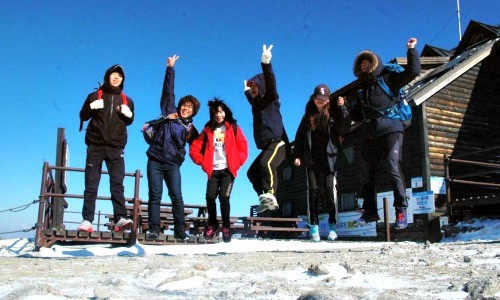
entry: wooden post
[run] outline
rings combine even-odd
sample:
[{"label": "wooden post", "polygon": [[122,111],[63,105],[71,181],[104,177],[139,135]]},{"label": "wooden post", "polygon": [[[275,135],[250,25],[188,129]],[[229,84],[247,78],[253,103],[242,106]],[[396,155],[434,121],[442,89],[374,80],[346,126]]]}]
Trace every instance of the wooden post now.
[{"label": "wooden post", "polygon": [[[52,200],[51,228],[60,230],[64,230],[64,210],[65,202],[64,198],[60,197],[53,197]],[[67,146],[65,136],[65,128],[58,128],[56,151],[56,166],[61,167],[65,167],[66,165]],[[61,194],[66,193],[65,176],[65,170],[55,170],[54,193]]]},{"label": "wooden post", "polygon": [[389,242],[391,241],[390,230],[389,215],[388,198],[386,197],[383,198],[384,214],[384,218],[386,233],[386,241]]},{"label": "wooden post", "polygon": [[450,223],[453,223],[453,213],[451,203],[450,177],[449,172],[450,161],[451,157],[449,155],[445,154],[444,155],[444,166],[445,174],[446,194],[446,213],[449,219]]},{"label": "wooden post", "polygon": [[139,215],[141,203],[141,201],[139,193],[141,174],[139,169],[136,169],[134,176],[135,181],[134,188],[133,210],[133,214],[132,218],[133,220],[133,224],[131,232],[130,244],[132,245],[136,243],[138,235],[138,229]]},{"label": "wooden post", "polygon": [[46,229],[44,226],[44,212],[46,208],[46,201],[47,199],[45,195],[46,189],[46,183],[47,183],[46,179],[48,168],[48,162],[44,162],[43,166],[40,197],[39,198],[40,201],[39,205],[38,216],[36,227],[35,242],[35,250],[39,252],[40,248],[46,246],[46,240],[44,237],[44,230]]}]

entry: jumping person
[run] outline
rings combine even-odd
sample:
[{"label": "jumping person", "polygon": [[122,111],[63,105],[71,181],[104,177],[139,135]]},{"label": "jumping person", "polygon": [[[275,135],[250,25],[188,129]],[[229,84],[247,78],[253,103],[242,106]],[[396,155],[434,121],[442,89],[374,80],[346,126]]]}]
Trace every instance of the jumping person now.
[{"label": "jumping person", "polygon": [[389,118],[378,113],[394,105],[394,98],[387,95],[378,84],[377,78],[381,76],[394,95],[399,95],[399,90],[419,75],[421,69],[419,56],[415,47],[417,43],[417,38],[410,38],[407,43],[407,65],[402,72],[389,72],[379,57],[373,51],[361,51],[354,60],[354,75],[368,83],[366,87],[360,91],[360,99],[354,107],[352,113],[364,116],[368,136],[363,146],[362,155],[368,166],[368,179],[363,188],[363,199],[362,216],[356,221],[357,225],[378,221],[379,217],[376,199],[376,184],[375,175],[380,161],[386,159],[388,172],[394,195],[394,205],[396,212],[395,229],[403,229],[407,227],[407,214],[408,200],[406,195],[404,179],[401,169],[402,152],[404,132],[403,122],[399,119]]},{"label": "jumping person", "polygon": [[336,182],[336,173],[346,160],[341,147],[341,135],[348,131],[350,127],[349,113],[343,97],[338,97],[335,105],[330,107],[330,90],[327,85],[321,84],[315,88],[306,105],[304,115],[300,123],[295,136],[294,159],[294,166],[306,166],[309,191],[308,198],[308,216],[311,240],[316,242],[320,241],[319,228],[319,204],[329,202],[329,229],[328,240],[332,241],[337,239],[336,228],[338,209]]},{"label": "jumping person", "polygon": [[230,217],[230,196],[237,173],[240,167],[244,164],[248,157],[248,143],[241,129],[237,124],[229,107],[221,99],[215,98],[208,102],[210,119],[206,124],[200,135],[190,146],[190,156],[195,164],[200,165],[207,174],[208,178],[206,190],[206,199],[208,219],[207,227],[204,233],[205,239],[209,240],[213,238],[219,229],[219,224],[217,217],[216,198],[219,197],[222,223],[223,242],[231,242]]},{"label": "jumping person", "polygon": [[200,104],[196,98],[190,95],[185,96],[180,99],[176,108],[175,103],[174,85],[175,73],[174,64],[180,56],[175,55],[168,57],[160,104],[163,121],[155,124],[148,122],[143,127],[145,134],[153,129],[155,133],[150,137],[152,141],[147,152],[148,159],[147,166],[147,173],[149,193],[148,209],[149,219],[147,240],[157,240],[162,231],[160,227],[160,207],[163,190],[163,181],[165,181],[172,204],[172,212],[174,220],[174,237],[179,240],[185,240],[190,238],[186,231],[185,223],[184,204],[181,188],[181,177],[180,168],[184,160],[186,152],[185,148],[186,143],[190,143],[198,137],[198,132],[194,126],[192,118],[197,114]]},{"label": "jumping person", "polygon": [[248,169],[247,175],[254,189],[259,197],[259,205],[256,210],[257,214],[268,210],[277,210],[279,207],[276,197],[276,193],[278,186],[277,168],[282,163],[286,156],[288,144],[288,138],[284,127],[280,110],[280,100],[277,91],[275,78],[271,63],[272,54],[271,53],[272,45],[267,48],[263,44],[263,51],[261,59],[261,65],[263,73],[258,74],[248,80],[244,80],[244,93],[252,108],[253,122],[253,129],[254,139],[257,147],[261,152]]}]

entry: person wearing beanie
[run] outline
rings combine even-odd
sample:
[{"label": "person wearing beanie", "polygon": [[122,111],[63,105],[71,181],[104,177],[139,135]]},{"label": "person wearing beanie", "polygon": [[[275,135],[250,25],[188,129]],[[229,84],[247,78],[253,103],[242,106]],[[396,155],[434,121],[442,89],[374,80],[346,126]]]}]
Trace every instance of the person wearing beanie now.
[{"label": "person wearing beanie", "polygon": [[365,87],[358,92],[359,96],[351,112],[351,117],[357,116],[364,120],[366,126],[367,136],[362,149],[362,156],[368,166],[368,178],[362,188],[363,203],[361,218],[354,223],[358,226],[370,222],[375,222],[379,220],[376,195],[376,180],[375,176],[379,166],[379,162],[385,160],[394,196],[394,205],[396,213],[395,229],[403,229],[407,227],[407,214],[408,200],[406,195],[404,178],[401,169],[402,151],[404,132],[404,127],[401,119],[390,118],[380,112],[395,105],[399,99],[388,96],[378,83],[380,75],[394,95],[399,95],[399,90],[419,75],[421,69],[419,56],[415,47],[417,43],[417,38],[410,38],[407,42],[407,64],[402,72],[391,72],[374,52],[365,50],[359,53],[355,59],[353,68],[355,76],[365,82]]},{"label": "person wearing beanie", "polygon": [[310,239],[316,242],[320,241],[319,228],[319,213],[320,203],[324,203],[320,207],[329,207],[329,229],[328,240],[332,241],[337,239],[336,228],[338,210],[337,206],[336,183],[336,172],[348,163],[341,146],[341,135],[347,132],[350,128],[349,112],[346,106],[344,97],[338,97],[335,101],[335,105],[330,105],[330,90],[326,84],[320,84],[315,88],[306,105],[304,115],[300,123],[295,136],[294,158],[294,165],[298,167],[305,166],[308,180],[308,224],[310,228]]},{"label": "person wearing beanie", "polygon": [[92,223],[94,219],[98,189],[101,177],[102,163],[105,162],[109,174],[111,197],[113,207],[115,224],[114,231],[123,231],[132,227],[132,220],[128,218],[125,205],[124,188],[123,183],[125,175],[124,149],[127,143],[127,127],[134,122],[134,104],[131,98],[122,93],[124,87],[125,75],[123,67],[117,64],[107,69],[104,76],[104,82],[97,91],[89,94],[86,99],[80,112],[80,132],[84,121],[90,120],[86,131],[85,140],[87,147],[87,153],[85,171],[85,183],[84,200],[82,214],[83,220],[77,230],[93,232]]},{"label": "person wearing beanie", "polygon": [[174,55],[167,58],[166,70],[160,103],[162,117],[160,122],[147,122],[143,127],[143,133],[153,133],[150,138],[151,143],[146,153],[148,158],[147,167],[147,174],[149,193],[148,210],[149,220],[146,240],[156,240],[163,231],[160,226],[160,206],[163,193],[163,180],[165,182],[172,205],[172,212],[174,220],[174,237],[179,240],[185,240],[190,238],[186,231],[184,208],[184,203],[181,188],[181,177],[180,168],[185,158],[186,152],[185,147],[187,143],[191,144],[199,134],[193,123],[193,118],[197,113],[200,107],[198,99],[191,95],[186,95],[179,100],[176,108],[175,104],[174,81],[175,77],[174,65],[180,56]]},{"label": "person wearing beanie", "polygon": [[261,152],[256,158],[247,171],[247,175],[254,189],[259,197],[259,205],[256,210],[257,213],[261,213],[267,210],[273,211],[279,209],[276,193],[278,186],[277,168],[285,160],[289,146],[289,141],[284,127],[280,109],[281,102],[277,92],[275,76],[271,64],[271,53],[272,45],[267,48],[263,44],[263,51],[261,61],[261,65],[263,73],[258,74],[248,80],[244,80],[244,93],[251,106],[253,118],[253,128],[254,140],[257,147]]}]

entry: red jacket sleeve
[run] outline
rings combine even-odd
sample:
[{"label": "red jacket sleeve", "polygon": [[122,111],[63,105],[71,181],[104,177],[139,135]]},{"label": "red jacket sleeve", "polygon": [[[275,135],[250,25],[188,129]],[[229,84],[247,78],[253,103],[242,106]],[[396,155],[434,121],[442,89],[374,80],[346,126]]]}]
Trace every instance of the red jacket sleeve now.
[{"label": "red jacket sleeve", "polygon": [[240,166],[242,166],[246,161],[248,157],[248,142],[241,129],[241,127],[237,126],[236,143],[238,151],[238,154],[240,162]]},{"label": "red jacket sleeve", "polygon": [[201,152],[203,145],[204,140],[206,137],[205,127],[202,132],[190,145],[190,149],[189,154],[194,163],[198,165],[201,165],[203,160],[203,153],[201,153]]}]

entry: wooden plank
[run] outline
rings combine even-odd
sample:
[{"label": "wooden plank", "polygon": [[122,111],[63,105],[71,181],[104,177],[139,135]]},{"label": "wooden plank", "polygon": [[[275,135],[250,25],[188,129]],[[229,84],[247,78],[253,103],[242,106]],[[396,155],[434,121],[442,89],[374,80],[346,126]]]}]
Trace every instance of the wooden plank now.
[{"label": "wooden plank", "polygon": [[[173,214],[167,209],[168,210],[160,211],[160,217],[163,218],[172,218],[173,216]],[[140,211],[138,215],[142,217],[143,218],[147,218],[149,215],[147,211]],[[193,210],[185,210],[184,212],[185,216],[187,216],[193,213]],[[104,216],[110,220],[114,219],[114,215],[108,214]]]},{"label": "wooden plank", "polygon": [[250,230],[259,231],[279,231],[298,232],[307,232],[310,230],[307,228],[287,227],[283,227],[263,226],[254,226],[252,225],[250,229]]},{"label": "wooden plank", "polygon": [[242,217],[243,220],[254,221],[267,221],[286,222],[300,222],[304,220],[301,218],[284,218],[266,217]]},{"label": "wooden plank", "polygon": [[[208,221],[208,217],[200,217],[188,216],[185,218],[191,220],[196,221]],[[237,223],[239,220],[239,218],[237,217],[230,217],[230,222],[233,223]],[[217,219],[220,223],[222,220],[222,219],[219,215],[217,218]]]}]

